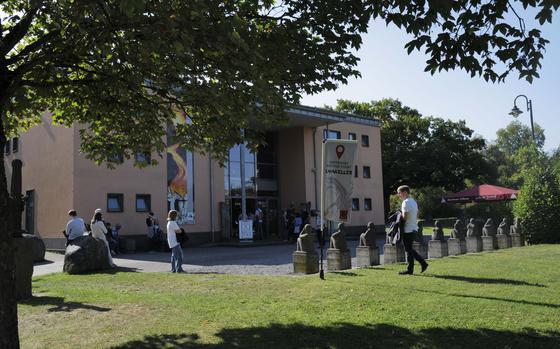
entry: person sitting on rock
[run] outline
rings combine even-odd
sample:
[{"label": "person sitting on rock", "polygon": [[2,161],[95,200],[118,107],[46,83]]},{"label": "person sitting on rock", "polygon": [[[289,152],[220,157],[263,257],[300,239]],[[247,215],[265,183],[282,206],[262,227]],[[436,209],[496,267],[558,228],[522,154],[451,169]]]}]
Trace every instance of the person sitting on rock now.
[{"label": "person sitting on rock", "polygon": [[107,230],[102,218],[102,212],[98,209],[97,209],[91,221],[91,233],[93,237],[102,241],[106,245],[109,263],[111,267],[115,267],[111,254],[109,245],[106,239]]},{"label": "person sitting on rock", "polygon": [[86,227],[84,222],[82,218],[77,217],[77,212],[74,210],[70,210],[68,213],[70,219],[67,223],[65,230],[63,233],[67,239],[67,245],[77,238],[83,236],[86,231]]}]

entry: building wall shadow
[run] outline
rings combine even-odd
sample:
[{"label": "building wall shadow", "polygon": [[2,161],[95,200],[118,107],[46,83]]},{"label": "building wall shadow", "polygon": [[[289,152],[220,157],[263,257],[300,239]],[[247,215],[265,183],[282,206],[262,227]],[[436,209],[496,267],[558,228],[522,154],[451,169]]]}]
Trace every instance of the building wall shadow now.
[{"label": "building wall shadow", "polygon": [[243,348],[336,348],[489,348],[560,348],[560,332],[538,333],[531,329],[527,329],[522,332],[503,331],[484,329],[429,328],[416,331],[388,324],[360,325],[341,323],[323,327],[300,324],[272,324],[266,327],[236,328],[224,329],[215,335],[220,338],[220,343],[214,344],[201,343],[198,335],[194,333],[176,334],[167,334],[147,336],[142,339],[128,342],[112,348],[119,349],[180,348],[210,349]]}]

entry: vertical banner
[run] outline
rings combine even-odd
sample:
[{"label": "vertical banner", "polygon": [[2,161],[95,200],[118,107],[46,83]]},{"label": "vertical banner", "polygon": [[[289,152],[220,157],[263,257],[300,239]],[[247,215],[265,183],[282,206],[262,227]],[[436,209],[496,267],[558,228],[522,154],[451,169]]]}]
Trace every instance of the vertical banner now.
[{"label": "vertical banner", "polygon": [[329,221],[346,222],[349,218],[349,213],[352,204],[353,182],[354,175],[353,175],[357,154],[357,141],[351,140],[328,139],[323,142],[322,153],[322,188],[321,192],[322,204],[321,210],[322,216],[321,222]]},{"label": "vertical banner", "polygon": [[193,167],[193,154],[181,147],[175,139],[175,124],[187,123],[191,122],[184,113],[177,112],[174,124],[168,125],[167,140],[167,167],[168,205],[170,209],[178,211],[177,224],[195,224],[194,208]]}]

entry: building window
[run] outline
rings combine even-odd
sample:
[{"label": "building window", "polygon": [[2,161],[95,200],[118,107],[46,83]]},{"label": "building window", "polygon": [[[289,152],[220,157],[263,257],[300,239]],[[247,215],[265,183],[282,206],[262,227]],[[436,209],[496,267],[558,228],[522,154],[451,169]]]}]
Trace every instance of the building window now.
[{"label": "building window", "polygon": [[352,198],[352,211],[358,211],[359,209],[359,199],[357,198]]},{"label": "building window", "polygon": [[370,167],[368,166],[363,166],[363,178],[368,178],[372,177],[370,175]]},{"label": "building window", "polygon": [[113,154],[109,156],[108,155],[107,161],[110,162],[117,164],[122,164],[124,161],[124,157],[122,153],[118,153],[120,154]]},{"label": "building window", "polygon": [[150,212],[151,210],[151,195],[149,194],[137,194],[136,197],[136,212]]},{"label": "building window", "polygon": [[372,209],[372,203],[371,198],[365,198],[364,201],[364,210],[367,211],[371,211]]},{"label": "building window", "polygon": [[19,150],[19,139],[18,137],[14,137],[12,141],[12,151],[13,153],[17,153]]},{"label": "building window", "polygon": [[340,131],[332,130],[328,129],[330,130],[325,129],[324,132],[324,138],[327,139],[341,139],[341,133]]},{"label": "building window", "polygon": [[151,164],[151,154],[148,152],[140,152],[135,154],[135,160],[138,164],[139,163]]},{"label": "building window", "polygon": [[356,133],[348,133],[348,139],[351,140],[356,140],[357,138]]},{"label": "building window", "polygon": [[5,154],[8,155],[9,155],[11,151],[11,146],[10,141],[11,140],[7,139],[5,145]]},{"label": "building window", "polygon": [[361,142],[363,147],[369,147],[369,136],[367,135],[362,135],[361,138],[362,142]]},{"label": "building window", "polygon": [[108,195],[107,193],[107,212],[122,212],[124,211],[123,202],[124,195],[122,194],[109,193]]},{"label": "building window", "polygon": [[358,167],[359,166],[355,165],[354,172],[354,177],[357,178],[358,176]]}]

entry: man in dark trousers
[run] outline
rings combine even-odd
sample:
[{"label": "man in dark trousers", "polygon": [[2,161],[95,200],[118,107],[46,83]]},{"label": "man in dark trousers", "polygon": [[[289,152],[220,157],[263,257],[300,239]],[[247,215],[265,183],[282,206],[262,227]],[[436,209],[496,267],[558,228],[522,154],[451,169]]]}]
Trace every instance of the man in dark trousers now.
[{"label": "man in dark trousers", "polygon": [[402,201],[401,210],[403,215],[402,218],[404,221],[404,229],[401,237],[404,245],[408,265],[407,269],[398,273],[401,275],[412,275],[414,270],[414,258],[421,264],[421,272],[423,272],[427,269],[428,264],[417,251],[414,250],[413,243],[418,231],[417,218],[418,210],[418,206],[415,200],[410,197],[410,187],[403,185],[397,188],[397,194]]}]

